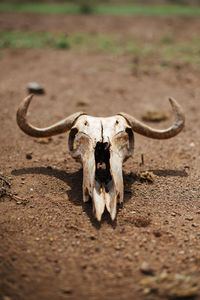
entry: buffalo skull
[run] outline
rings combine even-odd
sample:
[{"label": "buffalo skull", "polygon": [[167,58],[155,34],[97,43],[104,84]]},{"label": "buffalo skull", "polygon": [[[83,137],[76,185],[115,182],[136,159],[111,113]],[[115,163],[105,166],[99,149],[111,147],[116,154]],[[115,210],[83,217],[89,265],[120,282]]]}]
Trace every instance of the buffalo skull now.
[{"label": "buffalo skull", "polygon": [[70,130],[68,143],[70,152],[73,158],[82,163],[83,169],[83,201],[86,202],[91,198],[93,202],[93,211],[96,218],[100,221],[105,208],[106,207],[113,221],[116,217],[117,203],[122,203],[124,191],[123,185],[122,164],[133,153],[134,143],[134,137],[133,132],[155,139],[167,139],[175,136],[183,129],[185,120],[182,110],[178,103],[173,99],[169,99],[171,105],[176,117],[173,125],[165,130],[160,130],[154,129],[140,122],[130,115],[125,113],[120,113],[114,116],[105,118],[101,117],[93,117],[81,112],[76,113],[49,127],[45,128],[36,128],[27,121],[26,114],[33,95],[30,95],[23,100],[18,109],[17,114],[17,122],[19,127],[28,135],[39,138],[44,137],[48,137],[66,132]]}]

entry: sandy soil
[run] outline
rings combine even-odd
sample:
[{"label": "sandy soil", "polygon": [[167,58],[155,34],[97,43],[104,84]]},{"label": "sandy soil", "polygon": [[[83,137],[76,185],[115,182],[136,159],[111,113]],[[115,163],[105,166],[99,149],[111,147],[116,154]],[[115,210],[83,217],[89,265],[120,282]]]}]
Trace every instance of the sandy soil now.
[{"label": "sandy soil", "polygon": [[[200,158],[199,112],[200,108],[200,74],[189,66],[179,69],[157,69],[150,63],[148,71],[135,74],[130,70],[129,65],[133,58],[129,56],[116,57],[105,54],[79,54],[68,51],[36,50],[3,50],[0,61],[0,153],[1,163],[0,176],[11,183],[10,191],[29,201],[24,204],[5,196],[0,199],[1,216],[0,239],[0,300],[71,299],[167,299],[187,295],[200,300],[200,174],[199,168]],[[125,200],[123,207],[119,208],[116,222],[111,222],[108,214],[104,214],[101,224],[97,222],[92,215],[92,203],[83,204],[81,187],[82,171],[79,164],[70,157],[67,146],[67,134],[55,137],[45,144],[23,134],[16,125],[15,116],[18,105],[27,93],[26,87],[29,81],[41,82],[47,93],[43,96],[36,96],[30,108],[29,119],[34,125],[43,126],[51,124],[76,111],[83,110],[94,116],[108,116],[124,110],[139,119],[146,110],[171,111],[167,99],[170,95],[175,97],[183,107],[186,115],[186,127],[178,136],[166,141],[155,141],[135,134],[135,154],[124,165]],[[80,19],[76,17],[49,17],[2,14],[0,18],[1,29],[22,29],[27,21],[29,30],[60,30],[64,23],[67,31],[72,29],[79,32],[82,24],[86,24],[85,30],[101,30],[108,33],[115,31],[116,18],[85,17]],[[142,38],[159,35],[162,29],[167,30],[168,26],[186,38],[199,33],[200,21],[196,19],[151,19],[150,26],[147,18],[121,18],[123,28],[129,28],[131,34],[140,34]],[[142,170],[151,171],[156,175],[153,183],[137,181],[134,175]],[[168,126],[174,121],[171,117],[166,121],[151,125],[161,129]],[[142,153],[144,157],[144,165],[140,166]],[[86,101],[86,106],[80,107],[80,102]]]}]

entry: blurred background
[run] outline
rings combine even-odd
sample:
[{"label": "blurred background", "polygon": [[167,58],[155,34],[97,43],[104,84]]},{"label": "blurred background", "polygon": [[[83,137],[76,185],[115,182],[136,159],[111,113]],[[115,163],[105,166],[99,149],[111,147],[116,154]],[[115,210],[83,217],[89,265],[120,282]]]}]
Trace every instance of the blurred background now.
[{"label": "blurred background", "polygon": [[[0,299],[7,300],[86,299],[105,300],[128,299],[200,299],[200,246],[199,224],[200,176],[199,172],[200,144],[199,132],[200,122],[200,0],[110,1],[87,0],[71,1],[34,1],[0,0],[0,138],[1,176],[10,181],[13,194],[28,200],[27,206],[20,201],[16,203],[1,193],[0,272]],[[176,138],[163,141],[156,141],[136,135],[134,155],[124,166],[125,199],[123,208],[119,209],[117,222],[112,224],[107,215],[103,216],[102,224],[97,224],[92,215],[92,203],[83,204],[81,187],[82,177],[80,166],[71,157],[67,148],[67,138],[65,134],[47,139],[35,139],[25,136],[16,125],[16,113],[19,102],[30,92],[38,94],[31,104],[28,118],[34,126],[42,127],[50,125],[77,111],[85,111],[92,116],[108,116],[124,111],[156,128],[166,128],[172,124],[172,116],[167,97],[172,96],[183,106],[186,116],[186,128]],[[150,183],[144,176],[142,181],[137,179],[141,171],[153,173]]]}]

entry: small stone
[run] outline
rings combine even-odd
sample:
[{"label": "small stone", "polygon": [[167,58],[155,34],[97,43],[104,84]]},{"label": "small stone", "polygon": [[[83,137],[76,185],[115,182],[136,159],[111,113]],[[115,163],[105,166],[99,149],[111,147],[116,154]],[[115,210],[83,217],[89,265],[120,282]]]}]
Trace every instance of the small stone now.
[{"label": "small stone", "polygon": [[43,94],[45,93],[44,88],[41,86],[42,85],[36,82],[29,82],[28,85],[28,91],[29,93],[38,94]]},{"label": "small stone", "polygon": [[32,159],[32,155],[27,153],[26,155],[26,159],[31,160]]},{"label": "small stone", "polygon": [[122,278],[123,276],[124,275],[120,272],[119,271],[116,275],[117,278]]},{"label": "small stone", "polygon": [[185,218],[185,220],[190,221],[194,220],[193,219],[193,217],[189,216]]},{"label": "small stone", "polygon": [[19,205],[23,203],[21,201],[17,201],[16,204]]},{"label": "small stone", "polygon": [[77,101],[76,105],[78,106],[82,106],[81,107],[89,105],[89,101],[86,99],[81,100]]},{"label": "small stone", "polygon": [[115,250],[119,250],[118,251],[122,250],[122,247],[120,245],[116,245],[115,248]]},{"label": "small stone", "polygon": [[145,261],[144,261],[141,266],[140,269],[141,272],[146,275],[154,276],[154,270],[150,268],[148,263]]},{"label": "small stone", "polygon": [[63,289],[62,292],[62,293],[67,294],[72,294],[73,290],[71,289],[73,288],[67,287]]},{"label": "small stone", "polygon": [[153,233],[155,237],[161,237],[162,235],[163,234],[159,231],[154,231]]},{"label": "small stone", "polygon": [[34,208],[34,205],[30,205],[30,208]]},{"label": "small stone", "polygon": [[84,270],[87,268],[87,264],[85,263],[83,263],[79,266]]},{"label": "small stone", "polygon": [[42,144],[49,144],[52,140],[52,138],[51,137],[45,138],[46,137],[42,138],[38,138],[34,140],[36,142]]},{"label": "small stone", "polygon": [[134,260],[133,259],[131,254],[129,253],[127,254],[126,254],[125,258],[130,261]]},{"label": "small stone", "polygon": [[193,227],[198,227],[198,224],[197,223],[193,223],[192,226]]},{"label": "small stone", "polygon": [[57,268],[56,266],[54,270],[55,272],[56,273],[60,273],[61,271],[61,269],[58,265]]}]

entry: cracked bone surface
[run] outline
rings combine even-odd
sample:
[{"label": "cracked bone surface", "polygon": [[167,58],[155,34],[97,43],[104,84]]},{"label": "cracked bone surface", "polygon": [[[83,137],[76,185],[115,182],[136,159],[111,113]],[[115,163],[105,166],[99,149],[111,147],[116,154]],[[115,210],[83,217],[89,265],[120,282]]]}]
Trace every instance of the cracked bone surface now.
[{"label": "cracked bone surface", "polygon": [[179,104],[174,99],[169,99],[171,105],[176,116],[175,120],[171,127],[163,130],[154,129],[137,120],[129,114],[123,113],[110,117],[93,117],[81,112],[73,114],[55,124],[45,128],[38,128],[29,123],[26,117],[28,108],[32,99],[32,95],[30,95],[23,100],[18,109],[17,114],[17,125],[27,134],[34,137],[47,137],[70,131],[68,144],[70,152],[73,158],[82,163],[83,169],[83,201],[85,202],[92,198],[93,204],[93,212],[99,222],[106,207],[113,221],[116,217],[117,203],[123,203],[124,187],[123,183],[122,166],[123,162],[132,154],[134,146],[134,139],[133,132],[135,132],[154,139],[167,139],[175,136],[183,129],[185,121],[185,117]]}]

